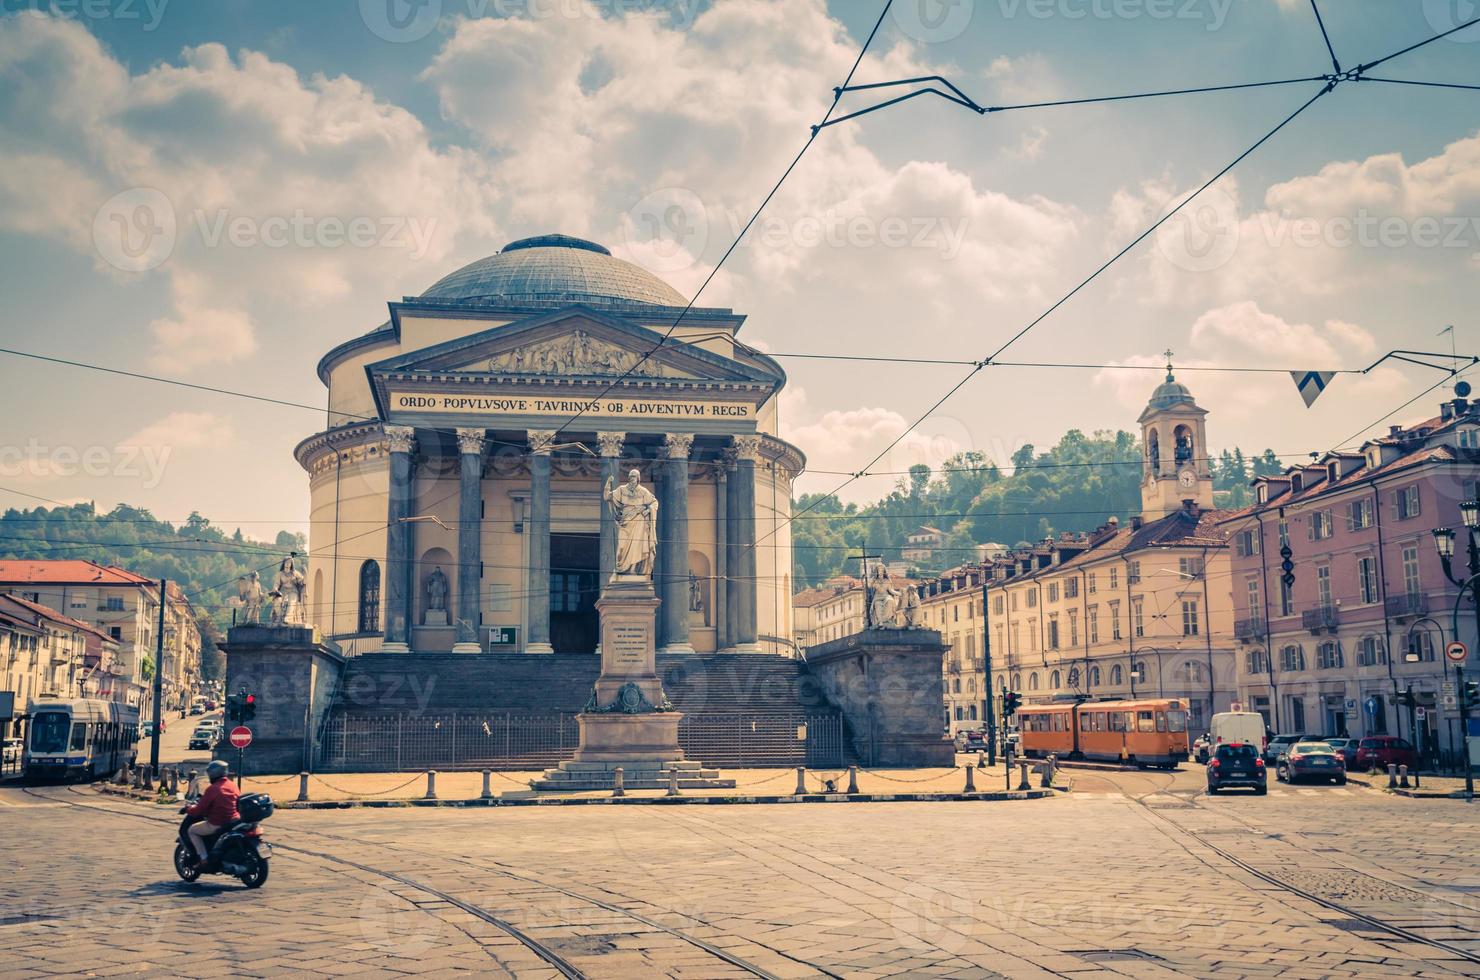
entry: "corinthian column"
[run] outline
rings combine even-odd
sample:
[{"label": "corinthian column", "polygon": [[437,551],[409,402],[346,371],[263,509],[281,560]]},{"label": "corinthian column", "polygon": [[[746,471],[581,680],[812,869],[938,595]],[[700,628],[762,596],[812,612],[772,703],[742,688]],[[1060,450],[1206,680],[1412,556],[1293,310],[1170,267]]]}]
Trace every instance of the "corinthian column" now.
[{"label": "corinthian column", "polygon": [[[607,484],[620,485],[624,478],[620,471],[620,460],[624,445],[625,432],[597,432],[601,462],[599,477],[603,490]],[[616,542],[616,525],[610,506],[602,499],[600,510],[599,588],[604,590],[615,570]]]},{"label": "corinthian column", "polygon": [[553,653],[550,641],[550,587],[551,451],[556,432],[546,430],[531,430],[527,432],[531,454],[530,461],[531,485],[528,520],[525,527],[529,548],[529,557],[526,587],[529,619],[528,633],[524,647],[525,653]]},{"label": "corinthian column", "polygon": [[689,636],[688,583],[689,524],[688,515],[689,475],[689,456],[694,436],[688,433],[666,434],[664,441],[666,498],[659,510],[660,537],[659,546],[664,553],[663,577],[659,583],[659,594],[662,601],[659,612],[664,624],[662,653],[693,653]]},{"label": "corinthian column", "polygon": [[736,560],[730,563],[731,587],[738,595],[735,604],[737,617],[731,632],[731,640],[737,652],[759,652],[757,621],[755,464],[759,453],[759,435],[733,436],[736,459],[736,472],[729,489],[734,509],[734,535]]},{"label": "corinthian column", "polygon": [[413,491],[412,456],[415,446],[415,428],[408,426],[384,425],[390,456],[387,519],[385,597],[385,625],[382,652],[408,652],[412,589],[411,578],[414,545],[413,528],[406,520],[411,517]]},{"label": "corinthian column", "polygon": [[485,430],[460,428],[456,431],[459,453],[460,471],[459,494],[457,637],[452,652],[478,653],[482,649],[479,640],[481,556],[481,491]]}]

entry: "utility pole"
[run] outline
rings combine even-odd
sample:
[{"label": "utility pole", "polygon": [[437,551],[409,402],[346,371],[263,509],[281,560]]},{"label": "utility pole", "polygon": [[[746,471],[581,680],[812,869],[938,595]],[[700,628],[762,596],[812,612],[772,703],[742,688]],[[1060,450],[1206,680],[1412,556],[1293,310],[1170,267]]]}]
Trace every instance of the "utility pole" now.
[{"label": "utility pole", "polygon": [[156,654],[154,666],[153,689],[152,733],[150,755],[150,765],[153,773],[158,774],[160,761],[160,743],[162,716],[163,665],[165,630],[165,617],[168,583],[168,579],[161,579],[159,585],[159,599],[160,605],[156,641]]},{"label": "utility pole", "polygon": [[988,761],[990,766],[995,766],[997,753],[997,736],[994,705],[993,670],[991,644],[991,633],[989,620],[988,581],[984,565],[981,590],[983,638],[982,645],[984,663],[986,727],[988,743]]}]

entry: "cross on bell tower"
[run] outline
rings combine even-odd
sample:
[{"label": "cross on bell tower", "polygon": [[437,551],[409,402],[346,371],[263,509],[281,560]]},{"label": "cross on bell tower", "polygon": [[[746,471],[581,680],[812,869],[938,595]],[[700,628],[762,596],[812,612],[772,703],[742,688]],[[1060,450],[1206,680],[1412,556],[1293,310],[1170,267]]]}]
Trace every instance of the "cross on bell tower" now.
[{"label": "cross on bell tower", "polygon": [[1142,429],[1143,457],[1142,520],[1153,521],[1184,509],[1191,500],[1201,509],[1213,509],[1212,477],[1205,425],[1206,411],[1197,405],[1190,391],[1175,378],[1172,360],[1174,351],[1166,349],[1166,379],[1155,390],[1139,418]]}]

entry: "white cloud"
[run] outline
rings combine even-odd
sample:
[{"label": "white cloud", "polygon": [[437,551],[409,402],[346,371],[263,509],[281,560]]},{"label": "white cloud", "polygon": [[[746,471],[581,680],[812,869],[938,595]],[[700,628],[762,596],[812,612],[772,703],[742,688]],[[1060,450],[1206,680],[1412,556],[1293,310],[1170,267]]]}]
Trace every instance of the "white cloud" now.
[{"label": "white cloud", "polygon": [[120,442],[119,446],[168,448],[173,450],[206,448],[215,449],[229,448],[235,438],[234,429],[230,421],[212,413],[202,412],[173,412],[145,426]]}]

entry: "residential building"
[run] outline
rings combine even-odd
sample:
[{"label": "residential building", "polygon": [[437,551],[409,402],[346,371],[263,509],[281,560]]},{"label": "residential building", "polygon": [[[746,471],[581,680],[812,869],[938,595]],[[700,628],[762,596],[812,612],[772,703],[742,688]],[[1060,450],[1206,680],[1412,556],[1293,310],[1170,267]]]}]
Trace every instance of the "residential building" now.
[{"label": "residential building", "polygon": [[991,688],[986,670],[986,637],[983,610],[983,568],[979,565],[963,565],[918,586],[921,602],[921,625],[939,632],[948,647],[942,658],[945,727],[953,735],[958,731],[984,728],[988,716],[987,703]]},{"label": "residential building", "polygon": [[[148,710],[152,707],[152,678],[159,647],[157,636],[160,616],[159,583],[127,570],[83,560],[13,560],[0,560],[0,591],[10,591],[26,601],[41,604],[94,628],[117,644],[117,651],[105,653],[113,660],[110,674],[117,678],[114,697]],[[199,685],[201,641],[193,607],[182,591],[172,583],[165,606],[162,669],[163,709],[177,709],[187,706]]]},{"label": "residential building", "polygon": [[864,629],[865,618],[864,613],[865,591],[861,580],[848,576],[838,576],[816,588],[804,590],[792,597],[796,647],[803,651],[812,646],[859,632]]},{"label": "residential building", "polygon": [[24,716],[31,700],[41,697],[67,698],[98,695],[99,689],[113,689],[103,665],[116,655],[118,645],[99,630],[49,607],[12,593],[0,594],[0,668],[0,689],[13,695],[13,717],[17,722]]},{"label": "residential building", "polygon": [[901,556],[909,565],[928,566],[935,560],[937,550],[944,545],[945,533],[935,527],[921,526],[907,534],[907,545],[901,551]]},{"label": "residential building", "polygon": [[[1410,428],[1392,427],[1386,436],[1367,441],[1357,452],[1334,452],[1275,476],[1253,480],[1255,503],[1247,512],[1229,517],[1222,525],[1232,539],[1231,590],[1237,610],[1234,631],[1239,649],[1239,697],[1278,731],[1338,735],[1398,734],[1416,740],[1427,750],[1453,751],[1459,742],[1459,715],[1451,692],[1446,698],[1444,645],[1457,638],[1475,647],[1475,615],[1469,606],[1460,609],[1458,637],[1452,616],[1457,590],[1445,576],[1431,533],[1440,526],[1458,529],[1455,576],[1466,578],[1465,530],[1458,513],[1461,501],[1475,498],[1480,471],[1480,409],[1461,398],[1442,404],[1440,415]],[[1393,703],[1393,694],[1411,687],[1418,695],[1423,717]],[[1288,587],[1282,582],[1282,546],[1289,546],[1294,579]]]}]

